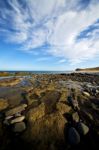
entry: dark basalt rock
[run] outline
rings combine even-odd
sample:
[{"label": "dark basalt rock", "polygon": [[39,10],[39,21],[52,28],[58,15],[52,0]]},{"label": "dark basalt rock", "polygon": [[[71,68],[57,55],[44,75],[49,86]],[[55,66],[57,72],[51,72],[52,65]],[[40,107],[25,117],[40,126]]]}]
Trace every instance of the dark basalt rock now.
[{"label": "dark basalt rock", "polygon": [[68,139],[70,144],[72,145],[76,145],[80,143],[80,136],[76,129],[72,127],[69,129],[68,135]]}]

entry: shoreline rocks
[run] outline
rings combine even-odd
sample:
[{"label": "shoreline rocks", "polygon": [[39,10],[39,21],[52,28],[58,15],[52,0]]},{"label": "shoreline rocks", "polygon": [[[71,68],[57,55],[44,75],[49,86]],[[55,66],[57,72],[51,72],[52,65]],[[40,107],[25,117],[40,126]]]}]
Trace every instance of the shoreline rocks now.
[{"label": "shoreline rocks", "polygon": [[5,115],[6,117],[14,115],[17,113],[24,111],[27,106],[27,104],[21,104],[21,105],[13,108],[5,112]]}]

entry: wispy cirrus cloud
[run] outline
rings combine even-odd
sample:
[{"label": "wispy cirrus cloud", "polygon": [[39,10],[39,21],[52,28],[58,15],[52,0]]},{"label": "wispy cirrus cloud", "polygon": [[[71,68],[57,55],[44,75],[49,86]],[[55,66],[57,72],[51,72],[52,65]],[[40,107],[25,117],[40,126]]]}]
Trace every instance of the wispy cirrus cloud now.
[{"label": "wispy cirrus cloud", "polygon": [[40,47],[45,46],[44,51],[50,55],[61,58],[60,63],[64,63],[66,59],[72,64],[80,63],[84,61],[86,61],[95,57],[99,54],[99,21],[98,23],[99,15],[99,2],[96,0],[90,0],[86,2],[86,0],[75,0],[77,1],[71,0],[50,0],[49,2],[46,0],[35,0],[37,1],[29,0],[22,0],[21,2],[18,0],[6,0],[8,1],[3,0],[5,1],[0,1],[0,33],[7,42],[11,42],[16,44],[20,44],[20,50],[23,50],[29,52],[33,51],[38,48],[38,52]]}]

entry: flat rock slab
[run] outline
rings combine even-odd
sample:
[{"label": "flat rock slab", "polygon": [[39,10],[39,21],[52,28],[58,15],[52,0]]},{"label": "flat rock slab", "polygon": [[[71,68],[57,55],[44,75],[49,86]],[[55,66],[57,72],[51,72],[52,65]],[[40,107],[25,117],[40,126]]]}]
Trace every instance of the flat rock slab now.
[{"label": "flat rock slab", "polygon": [[18,122],[22,122],[25,118],[25,116],[21,116],[16,118],[12,120],[11,119],[11,124],[17,123]]},{"label": "flat rock slab", "polygon": [[27,106],[27,104],[21,104],[21,105],[11,109],[5,112],[5,116],[8,117],[6,116],[11,116],[15,114],[24,110],[25,110],[25,109]]}]

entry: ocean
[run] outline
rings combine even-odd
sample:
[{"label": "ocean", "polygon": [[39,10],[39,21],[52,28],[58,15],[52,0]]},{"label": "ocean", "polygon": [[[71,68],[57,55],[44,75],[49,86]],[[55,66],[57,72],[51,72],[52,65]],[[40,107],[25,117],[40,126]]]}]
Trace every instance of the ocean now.
[{"label": "ocean", "polygon": [[0,71],[1,72],[8,72],[13,74],[16,73],[21,72],[25,73],[38,74],[59,74],[63,73],[66,74],[74,72],[75,71]]}]

